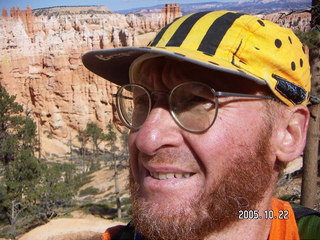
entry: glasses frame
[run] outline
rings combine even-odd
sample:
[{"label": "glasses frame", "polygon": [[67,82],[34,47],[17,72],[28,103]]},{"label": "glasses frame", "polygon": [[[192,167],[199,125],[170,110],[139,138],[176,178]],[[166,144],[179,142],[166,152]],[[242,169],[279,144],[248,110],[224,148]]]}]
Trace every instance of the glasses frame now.
[{"label": "glasses frame", "polygon": [[[142,85],[140,84],[132,83],[126,84],[120,87],[115,95],[116,97],[116,106],[120,119],[125,126],[133,131],[137,131],[144,125],[142,124],[138,127],[131,126],[124,116],[121,110],[120,105],[120,98],[119,96],[121,91],[126,87],[130,86],[134,86],[142,88],[147,94],[149,101],[148,112],[147,117],[148,117],[152,109],[153,103],[152,95],[156,94],[164,94],[168,95],[169,111],[171,116],[179,127],[188,132],[193,133],[197,133],[199,134],[205,132],[210,128],[211,128],[217,118],[219,106],[219,97],[235,97],[246,98],[267,99],[274,100],[274,97],[271,96],[261,95],[246,94],[238,93],[227,92],[215,91],[211,86],[207,84],[202,82],[192,81],[187,81],[177,85],[169,91],[151,91]],[[215,115],[210,125],[206,129],[202,130],[193,130],[186,127],[181,123],[175,114],[171,103],[172,93],[178,88],[183,85],[192,83],[199,84],[204,86],[208,88],[213,93],[215,102],[216,102],[215,107]],[[148,119],[146,118],[144,122]]]}]

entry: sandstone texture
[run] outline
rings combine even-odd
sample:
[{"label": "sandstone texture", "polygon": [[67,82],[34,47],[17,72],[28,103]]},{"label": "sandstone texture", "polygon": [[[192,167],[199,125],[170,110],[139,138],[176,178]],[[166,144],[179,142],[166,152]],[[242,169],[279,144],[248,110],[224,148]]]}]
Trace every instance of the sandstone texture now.
[{"label": "sandstone texture", "polygon": [[264,15],[263,18],[274,22],[282,26],[293,29],[295,31],[306,31],[310,30],[311,13],[309,12],[301,12],[291,13],[287,11],[283,11],[281,12]]},{"label": "sandstone texture", "polygon": [[165,24],[169,24],[172,20],[173,19],[177,18],[182,16],[182,12],[180,7],[179,4],[166,4],[164,8],[162,8],[162,16],[164,16],[164,22]]},{"label": "sandstone texture", "polygon": [[109,121],[118,122],[115,112],[115,103],[112,94],[116,92],[117,87],[109,82],[89,72],[82,64],[81,57],[85,52],[96,49],[143,45],[147,44],[159,29],[163,27],[166,22],[178,15],[170,11],[170,17],[165,16],[161,9],[157,12],[142,14],[132,14],[124,15],[110,12],[107,8],[99,7],[61,7],[46,9],[31,10],[29,6],[27,10],[11,9],[9,14],[4,8],[0,22],[0,82],[10,94],[16,95],[18,102],[22,104],[27,111],[31,111],[33,117],[38,125],[42,152],[45,156],[65,154],[69,151],[68,142],[76,142],[76,136],[79,130],[83,130],[88,122],[94,122],[104,129]]}]

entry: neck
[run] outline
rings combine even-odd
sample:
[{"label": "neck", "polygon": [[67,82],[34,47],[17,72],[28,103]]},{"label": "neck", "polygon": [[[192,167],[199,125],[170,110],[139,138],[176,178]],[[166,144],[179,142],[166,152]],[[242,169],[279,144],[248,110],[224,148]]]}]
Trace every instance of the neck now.
[{"label": "neck", "polygon": [[[268,238],[271,227],[271,220],[265,218],[264,211],[272,209],[271,205],[271,201],[273,192],[270,188],[270,191],[266,192],[264,199],[256,205],[255,209],[251,209],[242,215],[243,219],[239,219],[239,220],[230,225],[227,229],[223,229],[221,232],[217,232],[210,235],[204,240],[227,240],[231,239],[244,240],[252,239],[257,240],[267,240]],[[251,215],[256,209],[261,219],[244,219],[248,216],[252,218],[255,215]],[[249,211],[251,212],[249,215]]]}]

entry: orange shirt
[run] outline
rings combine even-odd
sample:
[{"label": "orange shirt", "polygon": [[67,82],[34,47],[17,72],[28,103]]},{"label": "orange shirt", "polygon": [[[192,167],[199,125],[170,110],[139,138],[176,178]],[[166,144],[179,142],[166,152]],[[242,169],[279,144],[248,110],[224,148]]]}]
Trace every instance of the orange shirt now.
[{"label": "orange shirt", "polygon": [[[290,204],[287,202],[274,198],[272,200],[272,212],[277,219],[272,219],[271,228],[268,240],[299,240],[300,238],[298,233],[298,229],[293,210]],[[286,217],[289,219],[279,219],[280,215],[282,217]]]},{"label": "orange shirt", "polygon": [[106,232],[102,234],[101,239],[102,240],[111,240],[112,236],[116,234],[116,233],[121,230],[126,226],[121,225],[117,225],[115,226],[114,226],[110,228],[108,228]]}]

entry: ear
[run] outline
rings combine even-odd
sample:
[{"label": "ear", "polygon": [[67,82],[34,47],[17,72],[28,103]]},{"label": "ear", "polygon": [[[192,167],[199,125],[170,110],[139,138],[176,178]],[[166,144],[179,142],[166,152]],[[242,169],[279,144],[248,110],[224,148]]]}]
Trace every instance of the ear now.
[{"label": "ear", "polygon": [[276,137],[275,152],[278,160],[284,162],[288,162],[293,160],[299,156],[302,152],[305,146],[307,132],[309,119],[309,111],[307,107],[302,105],[298,105],[287,109],[280,118],[277,123],[278,129],[277,127]]}]

